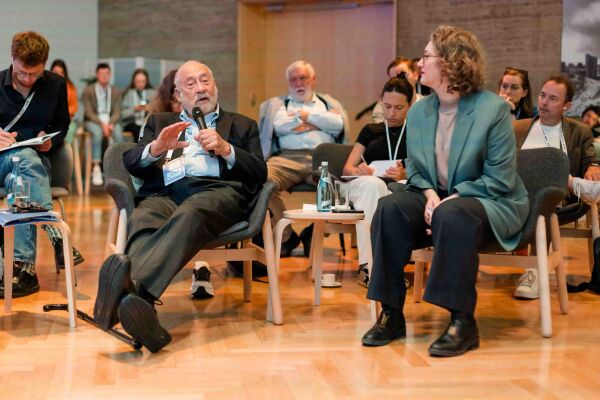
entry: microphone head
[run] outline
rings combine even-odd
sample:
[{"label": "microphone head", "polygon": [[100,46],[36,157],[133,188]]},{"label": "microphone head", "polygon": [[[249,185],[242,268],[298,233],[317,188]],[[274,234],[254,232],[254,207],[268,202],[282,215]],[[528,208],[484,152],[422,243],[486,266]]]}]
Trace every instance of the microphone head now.
[{"label": "microphone head", "polygon": [[193,119],[197,119],[199,117],[203,118],[205,116],[200,108],[201,107],[194,107],[192,110],[192,115]]}]

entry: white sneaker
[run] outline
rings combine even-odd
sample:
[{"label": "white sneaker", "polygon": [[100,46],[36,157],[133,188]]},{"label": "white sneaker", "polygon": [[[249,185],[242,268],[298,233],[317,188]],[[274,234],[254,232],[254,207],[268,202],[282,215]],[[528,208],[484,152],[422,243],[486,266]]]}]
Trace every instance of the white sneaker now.
[{"label": "white sneaker", "polygon": [[192,285],[190,290],[190,294],[192,298],[197,299],[206,299],[214,297],[214,290],[212,285],[210,282],[210,272],[208,263],[201,261],[197,261],[195,265],[192,277]]},{"label": "white sneaker", "polygon": [[524,273],[520,277],[518,285],[514,293],[514,297],[520,299],[537,299],[540,297],[539,284],[538,273],[537,269],[526,269]]},{"label": "white sneaker", "polygon": [[576,177],[577,178],[573,178],[573,190],[575,195],[579,198],[585,202],[589,204],[598,203],[600,200],[600,182],[592,181]]},{"label": "white sneaker", "polygon": [[91,181],[92,185],[97,186],[101,186],[104,184],[101,169],[99,165],[95,165],[93,168],[92,173],[92,179]]}]

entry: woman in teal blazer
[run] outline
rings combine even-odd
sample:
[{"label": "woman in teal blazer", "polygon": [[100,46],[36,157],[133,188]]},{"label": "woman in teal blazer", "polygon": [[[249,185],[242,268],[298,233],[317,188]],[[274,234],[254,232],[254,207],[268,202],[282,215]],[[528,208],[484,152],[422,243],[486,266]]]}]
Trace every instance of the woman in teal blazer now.
[{"label": "woman in teal blazer", "polygon": [[372,277],[369,284],[368,299],[382,302],[382,311],[376,323],[363,337],[362,344],[370,346],[385,345],[394,339],[404,337],[406,332],[403,309],[406,292],[403,267],[410,259],[412,250],[434,245],[435,251],[423,299],[448,310],[452,316],[448,329],[428,348],[432,356],[454,356],[479,347],[479,335],[474,316],[477,295],[475,287],[478,269],[478,249],[497,241],[505,250],[512,250],[517,244],[529,210],[527,192],[516,171],[516,149],[509,107],[499,96],[482,89],[485,63],[483,50],[478,40],[472,33],[449,26],[440,26],[433,32],[420,61],[421,83],[431,88],[435,93],[413,105],[407,116],[407,190],[380,199],[371,229],[373,253]]}]

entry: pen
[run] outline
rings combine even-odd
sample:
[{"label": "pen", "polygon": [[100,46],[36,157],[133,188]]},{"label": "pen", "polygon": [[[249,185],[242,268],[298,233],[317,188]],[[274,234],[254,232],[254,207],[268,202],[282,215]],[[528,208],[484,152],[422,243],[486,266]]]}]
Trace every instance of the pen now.
[{"label": "pen", "polygon": [[363,162],[364,162],[367,166],[368,164],[365,159],[362,153],[360,156],[360,157]]}]

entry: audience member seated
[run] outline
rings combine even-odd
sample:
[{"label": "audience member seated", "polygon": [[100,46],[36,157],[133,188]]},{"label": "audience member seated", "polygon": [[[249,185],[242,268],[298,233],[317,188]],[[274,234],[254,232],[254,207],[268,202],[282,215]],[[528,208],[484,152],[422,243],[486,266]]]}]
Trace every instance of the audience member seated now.
[{"label": "audience member seated", "polygon": [[149,102],[155,97],[156,92],[150,83],[147,71],[141,67],[133,72],[131,81],[129,86],[123,97],[121,117],[121,122],[124,131],[132,132],[135,142],[138,142],[141,129],[145,121],[149,107]]},{"label": "audience member seated", "polygon": [[[420,83],[418,82],[419,78],[419,73],[415,63],[410,59],[402,57],[397,57],[388,65],[387,72],[389,78],[394,77],[403,72],[413,88],[413,95],[411,104],[419,100],[424,97],[415,90]],[[373,123],[382,123],[385,119],[383,111],[383,106],[382,101],[378,101],[374,107],[371,116]]]},{"label": "audience member seated", "polygon": [[[269,204],[274,225],[280,220],[285,209],[281,192],[305,181],[312,184],[312,153],[315,147],[322,143],[341,142],[344,132],[348,132],[348,121],[341,104],[329,95],[315,92],[316,79],[315,70],[311,64],[302,60],[293,62],[286,70],[289,92],[287,96],[274,97],[261,104],[259,125],[261,146],[268,166],[269,179],[276,183],[279,190],[272,195]],[[284,230],[281,257],[287,257],[300,242],[299,236],[289,226]],[[312,233],[312,226],[304,230],[301,235],[305,253],[308,257],[308,250]]]},{"label": "audience member seated", "polygon": [[[267,167],[262,155],[257,124],[250,118],[221,109],[218,103],[218,91],[212,71],[205,65],[195,61],[188,61],[179,68],[175,77],[175,93],[183,108],[182,112],[152,114],[145,125],[143,137],[137,147],[124,154],[124,163],[130,173],[143,179],[144,183],[138,192],[137,205],[130,218],[125,253],[112,255],[102,264],[93,318],[106,331],[120,321],[124,329],[136,340],[155,353],[171,341],[170,333],[161,326],[153,306],[164,292],[173,278],[193,257],[196,253],[225,230],[248,217],[249,206],[267,179]],[[193,107],[199,107],[205,115],[207,129],[200,130],[191,116]]]},{"label": "audience member seated", "polygon": [[581,114],[581,122],[586,125],[587,125],[592,129],[592,133],[596,141],[600,140],[600,106],[589,105]]},{"label": "audience member seated", "polygon": [[[389,194],[386,181],[395,181],[406,179],[406,173],[403,163],[406,158],[406,129],[405,118],[413,98],[413,87],[402,72],[396,77],[392,77],[385,85],[382,92],[383,113],[385,118],[384,122],[375,124],[368,124],[362,129],[344,166],[343,176],[359,176],[349,182],[349,199],[356,209],[364,210],[365,220],[371,223],[379,198]],[[364,286],[368,286],[370,266],[366,263],[371,252],[370,238],[363,236],[362,232],[357,232],[357,241],[359,261],[359,283]],[[368,166],[374,160],[397,160],[394,166],[390,166],[383,177],[373,175],[374,169]]]},{"label": "audience member seated", "polygon": [[178,69],[173,69],[166,74],[156,92],[149,105],[148,114],[168,112],[181,112],[182,109],[181,104],[174,93],[175,89],[175,84],[174,79]]},{"label": "audience member seated", "polygon": [[[586,202],[597,202],[600,198],[600,183],[596,182],[600,180],[600,171],[599,160],[596,156],[593,144],[593,138],[589,127],[579,122],[562,116],[571,107],[574,94],[574,88],[568,78],[561,76],[553,76],[546,80],[538,97],[538,117],[515,121],[514,127],[518,149],[527,149],[545,147],[555,147],[563,150],[569,159],[570,167],[570,174],[568,186],[570,192]],[[514,296],[521,299],[539,299],[539,285],[537,269],[527,269],[520,278]],[[576,196],[569,201],[578,201]]]},{"label": "audience member seated", "polygon": [[91,183],[95,186],[101,186],[104,184],[100,165],[102,157],[102,144],[104,138],[118,142],[122,142],[122,127],[120,123],[121,107],[121,92],[114,86],[110,85],[111,73],[109,65],[105,63],[99,63],[96,68],[96,83],[90,84],[85,88],[83,93],[84,113],[84,128],[92,134],[92,163],[93,163]]},{"label": "audience member seated", "polygon": [[74,136],[77,129],[77,123],[75,120],[75,115],[78,109],[78,97],[76,87],[70,79],[68,73],[67,67],[64,61],[60,59],[55,59],[51,65],[51,71],[65,78],[67,86],[68,108],[71,121],[69,127],[67,134],[64,141],[70,144],[73,142]]},{"label": "audience member seated", "polygon": [[479,347],[479,334],[474,315],[477,297],[478,249],[496,242],[509,252],[517,245],[529,211],[528,194],[516,171],[516,148],[508,105],[495,94],[483,89],[485,70],[484,53],[479,41],[472,33],[449,26],[439,26],[432,34],[421,59],[421,83],[433,89],[435,93],[414,104],[407,116],[407,186],[405,191],[391,194],[380,199],[372,223],[373,268],[368,290],[368,299],[381,302],[382,311],[375,325],[363,336],[362,343],[368,346],[381,346],[406,335],[405,319],[403,313],[406,291],[404,279],[404,269],[414,249],[433,245],[435,250],[423,299],[448,310],[451,321],[446,330],[428,349],[431,356],[456,356]]},{"label": "audience member seated", "polygon": [[[62,144],[70,123],[68,106],[66,82],[64,78],[45,69],[49,51],[49,45],[45,37],[35,32],[28,31],[15,34],[12,39],[11,50],[12,64],[0,73],[0,148],[4,149],[14,143],[41,136],[47,133],[61,132],[41,145],[17,148],[0,152],[0,176],[3,187],[8,191],[12,183],[13,156],[19,158],[19,172],[23,180],[30,182],[30,200],[38,203],[45,208],[52,209],[52,199],[49,179],[51,166],[48,154]],[[36,227],[32,225],[15,227],[13,265],[1,268],[13,268],[12,297],[22,297],[38,292],[40,288],[35,270],[36,254]],[[4,280],[0,285],[0,298],[4,298]]]},{"label": "audience member seated", "polygon": [[504,99],[511,108],[511,113],[516,120],[530,118],[537,115],[532,103],[529,79],[527,70],[522,69],[507,67],[498,85],[498,95]]}]

